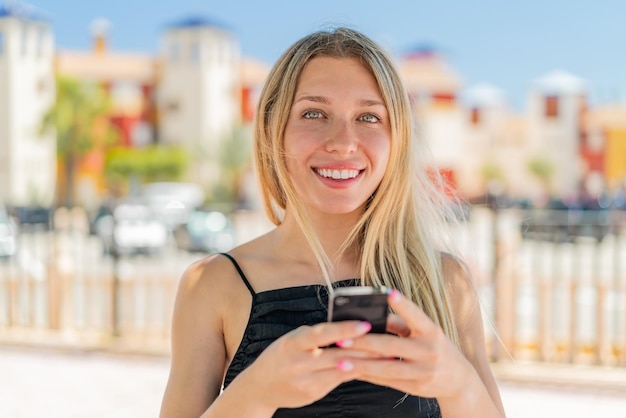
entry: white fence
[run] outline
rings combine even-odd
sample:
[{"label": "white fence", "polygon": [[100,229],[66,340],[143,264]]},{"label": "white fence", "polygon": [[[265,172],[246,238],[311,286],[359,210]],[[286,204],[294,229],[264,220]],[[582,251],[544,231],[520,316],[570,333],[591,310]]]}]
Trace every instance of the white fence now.
[{"label": "white fence", "polygon": [[[509,357],[538,361],[626,366],[626,237],[621,220],[613,225],[600,242],[589,236],[574,237],[571,241],[542,236],[523,237],[523,221],[529,214],[518,210],[500,210],[496,213],[486,208],[474,208],[470,220],[459,234],[459,245],[474,272],[483,301],[489,350],[494,361]],[[169,345],[170,319],[178,281],[187,266],[203,255],[186,253],[170,246],[162,255],[113,258],[104,254],[101,242],[95,237],[73,230],[51,231],[23,229],[20,236],[18,256],[0,261],[0,341],[19,341],[37,343],[39,335],[49,340],[93,345],[104,348],[112,344],[128,344],[138,350],[166,350]],[[237,220],[239,241],[245,240],[265,230],[267,226],[248,213]]]}]

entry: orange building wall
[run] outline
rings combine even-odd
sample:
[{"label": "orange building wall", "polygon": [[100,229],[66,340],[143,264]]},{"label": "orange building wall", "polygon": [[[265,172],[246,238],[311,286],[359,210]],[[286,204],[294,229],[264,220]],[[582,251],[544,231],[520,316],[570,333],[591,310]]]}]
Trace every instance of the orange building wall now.
[{"label": "orange building wall", "polygon": [[626,178],[626,128],[620,129],[611,129],[607,131],[606,136],[605,174],[608,185],[613,187],[622,184]]}]

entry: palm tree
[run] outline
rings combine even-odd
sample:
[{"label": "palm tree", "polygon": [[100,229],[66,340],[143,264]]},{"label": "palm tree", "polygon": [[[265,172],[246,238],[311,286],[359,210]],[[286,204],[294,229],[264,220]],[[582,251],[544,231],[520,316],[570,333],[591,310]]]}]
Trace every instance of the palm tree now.
[{"label": "palm tree", "polygon": [[99,143],[108,143],[118,138],[117,132],[109,122],[108,118],[110,107],[110,102],[106,91],[99,85],[92,83],[87,83],[63,76],[56,76],[56,98],[54,103],[45,114],[41,122],[41,131],[46,132],[51,130],[56,133],[57,147],[57,156],[64,184],[57,184],[57,202],[69,207],[73,206],[76,168],[81,157],[91,150]]},{"label": "palm tree", "polygon": [[498,164],[494,162],[489,160],[484,163],[481,168],[481,176],[487,188],[489,184],[493,184],[494,182],[502,184],[505,177],[502,168]]},{"label": "palm tree", "polygon": [[219,167],[220,175],[220,180],[210,194],[214,201],[220,203],[231,203],[238,204],[243,197],[240,190],[241,184],[241,176],[245,169],[251,165],[252,143],[252,134],[249,127],[241,126],[235,126],[229,136],[222,142],[217,154],[217,163]]},{"label": "palm tree", "polygon": [[531,174],[538,179],[542,186],[544,192],[550,195],[551,191],[551,185],[552,179],[555,173],[555,167],[553,163],[545,157],[537,156],[528,160],[528,169]]}]

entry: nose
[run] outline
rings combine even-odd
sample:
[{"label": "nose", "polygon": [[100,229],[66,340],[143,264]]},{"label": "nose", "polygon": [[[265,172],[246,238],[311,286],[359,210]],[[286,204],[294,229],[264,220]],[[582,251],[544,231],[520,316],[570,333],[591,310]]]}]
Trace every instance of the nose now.
[{"label": "nose", "polygon": [[336,153],[340,155],[347,155],[356,152],[358,145],[358,139],[353,125],[346,121],[335,121],[333,127],[329,133],[329,136],[326,142],[326,151]]}]

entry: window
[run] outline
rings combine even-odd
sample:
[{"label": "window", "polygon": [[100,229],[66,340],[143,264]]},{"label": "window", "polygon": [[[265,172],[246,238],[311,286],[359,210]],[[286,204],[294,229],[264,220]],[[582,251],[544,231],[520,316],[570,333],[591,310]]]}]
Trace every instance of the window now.
[{"label": "window", "polygon": [[38,80],[36,84],[36,92],[41,95],[45,94],[48,88],[47,89],[48,85],[47,79],[43,78],[42,78]]},{"label": "window", "polygon": [[606,147],[607,137],[607,132],[600,130],[594,129],[596,130],[591,131],[589,135],[586,139],[586,144],[589,151],[596,153],[600,153]]},{"label": "window", "polygon": [[143,97],[141,86],[136,83],[129,81],[121,81],[117,82],[113,82],[110,87],[109,91],[112,104],[116,109],[123,109],[129,112],[135,112],[141,108]]},{"label": "window", "polygon": [[131,130],[130,135],[131,143],[135,146],[139,147],[148,145],[153,142],[153,135],[154,137],[152,126],[145,121],[141,120],[134,124]]},{"label": "window", "polygon": [[27,55],[28,49],[27,42],[28,44],[28,33],[26,25],[22,26],[21,35],[21,54],[23,58]]},{"label": "window", "polygon": [[558,118],[559,114],[559,100],[557,96],[545,96],[545,117],[548,119],[554,119]]},{"label": "window", "polygon": [[472,126],[476,126],[480,124],[481,122],[481,113],[480,108],[476,107],[472,107],[470,111],[470,123]]},{"label": "window", "polygon": [[199,42],[195,41],[191,43],[190,48],[190,59],[191,63],[196,64],[200,63],[201,59],[201,51]]},{"label": "window", "polygon": [[164,110],[169,113],[171,113],[178,112],[180,108],[179,102],[176,100],[170,100],[165,103]]},{"label": "window", "polygon": [[41,57],[44,55],[45,49],[46,35],[46,31],[44,28],[40,28],[37,30],[36,47],[36,53],[37,57]]},{"label": "window", "polygon": [[456,102],[456,98],[454,93],[442,92],[434,92],[431,97],[432,104],[437,107],[450,108],[454,106]]}]

